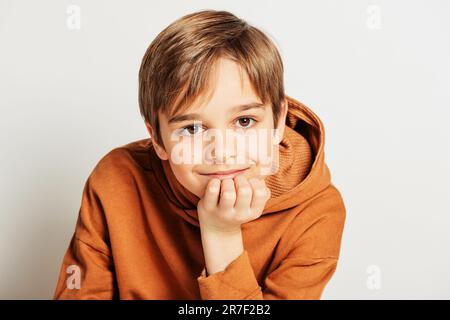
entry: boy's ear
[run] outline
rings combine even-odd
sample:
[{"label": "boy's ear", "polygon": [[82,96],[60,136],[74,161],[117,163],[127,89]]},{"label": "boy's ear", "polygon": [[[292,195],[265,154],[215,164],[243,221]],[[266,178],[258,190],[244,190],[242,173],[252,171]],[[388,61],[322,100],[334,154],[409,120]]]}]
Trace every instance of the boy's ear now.
[{"label": "boy's ear", "polygon": [[279,135],[278,136],[277,144],[279,144],[282,140],[283,139],[286,122],[286,120],[288,109],[288,102],[286,96],[280,106],[280,116],[277,122],[277,127]]},{"label": "boy's ear", "polygon": [[151,138],[151,141],[156,152],[158,156],[161,160],[168,160],[168,156],[166,151],[165,151],[164,147],[159,145],[154,138],[155,137],[153,128],[151,126],[147,121],[145,121],[145,125],[146,125],[148,131]]}]

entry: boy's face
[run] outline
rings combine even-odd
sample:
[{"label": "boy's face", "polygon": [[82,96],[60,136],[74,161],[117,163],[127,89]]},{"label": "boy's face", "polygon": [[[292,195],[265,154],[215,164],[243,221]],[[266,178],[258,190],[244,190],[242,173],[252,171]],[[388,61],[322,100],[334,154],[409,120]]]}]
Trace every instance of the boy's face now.
[{"label": "boy's face", "polygon": [[[222,57],[218,62],[216,71],[212,76],[215,82],[210,99],[206,99],[199,104],[195,103],[182,114],[170,119],[163,113],[159,113],[160,130],[163,147],[152,140],[156,152],[162,160],[168,160],[174,174],[179,182],[191,192],[201,198],[204,194],[207,183],[213,176],[220,179],[231,178],[240,173],[248,178],[257,177],[263,177],[276,172],[278,163],[278,146],[283,136],[287,110],[287,100],[283,102],[279,119],[275,129],[271,104],[263,105],[253,90],[247,75],[243,70],[242,83],[238,64],[231,60]],[[261,106],[244,109],[237,107],[251,104],[258,104]],[[146,123],[149,133],[153,138],[153,129]],[[222,171],[241,170],[227,175]],[[208,174],[222,172],[222,175],[210,175]]]}]

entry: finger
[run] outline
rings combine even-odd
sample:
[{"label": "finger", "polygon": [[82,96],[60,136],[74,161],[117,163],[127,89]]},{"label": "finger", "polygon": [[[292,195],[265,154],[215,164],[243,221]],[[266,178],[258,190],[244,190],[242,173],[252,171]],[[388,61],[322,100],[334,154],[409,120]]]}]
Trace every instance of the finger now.
[{"label": "finger", "polygon": [[220,185],[220,180],[216,178],[211,178],[206,187],[205,194],[203,198],[204,208],[207,210],[213,210],[217,209],[218,199],[219,199]]},{"label": "finger", "polygon": [[270,197],[270,189],[265,185],[265,181],[263,179],[251,178],[253,179],[249,179],[249,183],[250,183],[253,189],[253,195],[252,199],[251,206],[252,211],[256,214],[261,214],[265,206],[266,202]]},{"label": "finger", "polygon": [[241,174],[234,177],[234,181],[237,195],[237,198],[235,204],[235,209],[239,210],[242,212],[245,210],[249,210],[251,205],[252,197],[253,190],[252,187],[245,176]]},{"label": "finger", "polygon": [[222,180],[220,195],[219,203],[218,207],[220,211],[226,211],[232,209],[234,206],[236,198],[236,195],[234,183],[232,179],[228,178]]}]

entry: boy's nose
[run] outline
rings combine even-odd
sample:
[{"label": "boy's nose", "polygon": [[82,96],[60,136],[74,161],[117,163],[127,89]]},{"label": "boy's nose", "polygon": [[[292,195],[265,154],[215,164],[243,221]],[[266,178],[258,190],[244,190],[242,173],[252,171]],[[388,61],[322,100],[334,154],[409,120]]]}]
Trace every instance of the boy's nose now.
[{"label": "boy's nose", "polygon": [[212,160],[214,164],[225,164],[223,165],[231,164],[231,160],[230,159],[235,157],[234,155],[226,152],[220,151],[218,153],[217,151],[218,156],[216,156],[216,152],[213,152],[212,156]]},{"label": "boy's nose", "polygon": [[226,137],[225,135],[221,135],[218,137],[216,136],[213,143],[213,147],[211,151],[211,160],[216,164],[231,164],[231,159],[236,157],[235,142],[233,141],[234,137],[229,137],[231,136]]}]

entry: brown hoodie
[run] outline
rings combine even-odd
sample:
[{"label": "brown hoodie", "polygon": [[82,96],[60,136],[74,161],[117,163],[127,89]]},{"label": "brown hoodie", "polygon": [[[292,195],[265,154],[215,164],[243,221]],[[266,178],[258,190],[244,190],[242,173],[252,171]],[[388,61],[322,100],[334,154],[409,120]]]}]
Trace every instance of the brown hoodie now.
[{"label": "brown hoodie", "polygon": [[337,267],[346,212],[341,194],[332,183],[329,169],[324,161],[324,127],[317,115],[300,102],[288,96],[289,106],[285,132],[280,147],[280,167],[276,174],[266,177],[266,183],[272,194],[259,218],[242,225],[244,252],[227,266],[225,270],[206,276],[206,272],[196,208],[199,198],[181,185],[175,177],[168,162],[159,160],[149,139],[138,140],[112,150],[101,159],[87,179],[83,192],[81,206],[74,234],[63,259],[53,299],[320,299],[324,289]]}]

